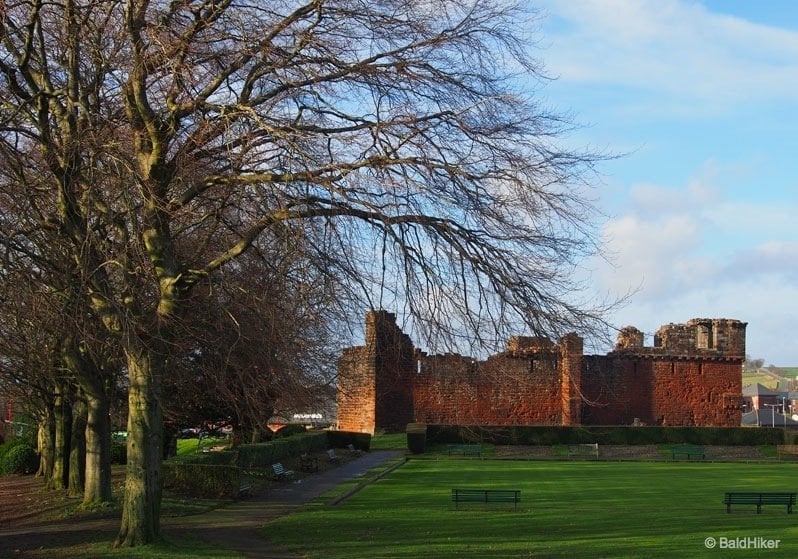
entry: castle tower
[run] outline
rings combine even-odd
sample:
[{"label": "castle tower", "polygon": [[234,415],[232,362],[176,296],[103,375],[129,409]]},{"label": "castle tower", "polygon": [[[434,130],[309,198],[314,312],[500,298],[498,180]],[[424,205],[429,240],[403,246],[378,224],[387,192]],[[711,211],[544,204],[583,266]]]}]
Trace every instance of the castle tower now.
[{"label": "castle tower", "polygon": [[581,423],[582,405],[582,371],[583,339],[574,333],[567,335],[560,340],[560,360],[559,369],[561,381],[562,425],[577,425]]},{"label": "castle tower", "polygon": [[338,363],[338,375],[339,379],[337,428],[341,430],[374,433],[376,429],[401,430],[412,418],[412,376],[415,350],[408,336],[398,328],[394,314],[381,310],[367,312],[365,324],[365,345],[345,349]]}]

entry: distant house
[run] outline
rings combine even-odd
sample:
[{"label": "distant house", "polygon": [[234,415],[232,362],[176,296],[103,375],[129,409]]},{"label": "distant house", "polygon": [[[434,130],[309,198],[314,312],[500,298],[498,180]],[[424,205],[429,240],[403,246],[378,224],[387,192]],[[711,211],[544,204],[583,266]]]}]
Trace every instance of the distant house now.
[{"label": "distant house", "polygon": [[753,426],[798,427],[798,422],[792,418],[798,417],[798,391],[774,390],[757,383],[743,387],[743,408],[742,426]]},{"label": "distant house", "polygon": [[743,394],[744,412],[748,412],[756,410],[761,410],[776,406],[781,407],[783,403],[783,398],[787,398],[787,393],[774,390],[768,388],[761,384],[757,383],[743,387]]}]

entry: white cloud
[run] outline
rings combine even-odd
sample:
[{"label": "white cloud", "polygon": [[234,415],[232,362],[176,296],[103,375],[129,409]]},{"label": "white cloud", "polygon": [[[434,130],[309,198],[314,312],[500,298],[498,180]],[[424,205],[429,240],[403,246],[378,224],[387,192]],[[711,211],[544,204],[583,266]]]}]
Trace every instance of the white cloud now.
[{"label": "white cloud", "polygon": [[[546,31],[552,47],[546,51],[547,68],[564,80],[586,83],[621,85],[638,90],[654,91],[674,97],[668,102],[685,110],[699,108],[692,104],[699,101],[703,111],[708,106],[715,108],[753,99],[797,99],[798,95],[798,33],[791,31],[753,23],[734,17],[710,12],[699,4],[677,0],[552,0],[543,3],[551,17],[564,19],[567,24],[566,30]],[[660,98],[660,111],[666,107]]]},{"label": "white cloud", "polygon": [[[599,288],[619,295],[638,288],[629,306],[616,314],[614,320],[618,326],[633,325],[651,334],[662,324],[685,321],[695,317],[732,318],[749,322],[748,341],[749,352],[780,365],[798,364],[792,326],[798,313],[798,242],[793,217],[798,211],[798,204],[780,204],[731,202],[724,199],[724,190],[703,180],[695,179],[680,187],[665,187],[652,184],[640,184],[632,188],[627,206],[619,216],[607,222],[604,229],[605,241],[614,263],[598,262],[594,276]],[[729,243],[731,232],[738,236]]]},{"label": "white cloud", "polygon": [[[684,292],[674,297],[663,299],[654,299],[630,306],[617,314],[619,325],[635,325],[648,335],[646,343],[651,346],[653,333],[661,326],[670,322],[682,323],[692,318],[724,318],[737,319],[748,323],[746,339],[747,353],[755,357],[762,357],[769,363],[784,366],[794,366],[798,364],[794,339],[795,317],[795,306],[794,301],[798,300],[798,286],[785,284],[775,277],[748,279],[740,275],[738,282],[719,285],[711,283],[701,288]],[[784,305],[774,306],[773,300],[783,301]]]},{"label": "white cloud", "polygon": [[760,279],[767,277],[775,278],[783,285],[789,285],[798,288],[798,242],[780,241],[769,241],[758,246],[740,251],[737,253],[727,269],[731,276],[742,276]]},{"label": "white cloud", "polygon": [[662,324],[698,317],[724,317],[748,321],[748,352],[780,365],[798,365],[798,345],[792,340],[798,325],[798,201],[795,163],[787,142],[795,127],[795,108],[798,103],[798,31],[765,25],[710,11],[697,0],[541,0],[549,15],[542,28],[546,38],[545,61],[549,72],[562,78],[552,86],[561,101],[596,123],[585,135],[591,143],[621,142],[634,146],[629,156],[618,161],[610,186],[602,192],[602,204],[613,212],[603,231],[612,264],[595,261],[592,274],[597,290],[621,295],[638,288],[627,307],[612,317],[617,326],[632,324],[652,334]]}]

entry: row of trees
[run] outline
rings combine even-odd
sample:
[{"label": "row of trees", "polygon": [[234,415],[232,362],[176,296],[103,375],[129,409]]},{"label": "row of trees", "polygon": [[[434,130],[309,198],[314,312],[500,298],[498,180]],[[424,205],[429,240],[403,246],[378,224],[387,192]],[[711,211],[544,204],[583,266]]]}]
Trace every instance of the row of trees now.
[{"label": "row of trees", "polygon": [[26,401],[41,401],[40,414],[55,429],[44,429],[43,448],[53,448],[51,479],[64,479],[60,449],[75,449],[73,472],[86,472],[82,487],[86,501],[110,499],[108,407],[119,387],[127,393],[128,463],[119,546],[146,544],[159,535],[160,473],[164,419],[198,407],[210,390],[223,412],[256,426],[261,409],[287,394],[300,397],[327,381],[335,345],[343,340],[348,317],[359,318],[363,309],[397,305],[413,324],[416,338],[456,344],[464,332],[477,341],[504,338],[522,325],[537,334],[591,333],[603,324],[603,306],[580,301],[574,266],[597,249],[593,210],[582,183],[599,157],[560,148],[556,139],[569,125],[527,95],[541,78],[524,33],[530,16],[509,2],[482,0],[277,0],[269,3],[226,0],[17,0],[0,3],[0,227],[2,231],[2,366],[7,390],[24,391]]}]

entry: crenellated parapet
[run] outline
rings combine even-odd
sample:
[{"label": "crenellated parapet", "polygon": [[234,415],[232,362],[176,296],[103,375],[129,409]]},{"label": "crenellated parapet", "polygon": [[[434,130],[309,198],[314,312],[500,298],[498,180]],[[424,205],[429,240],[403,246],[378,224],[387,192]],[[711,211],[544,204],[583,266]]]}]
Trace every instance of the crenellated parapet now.
[{"label": "crenellated parapet", "polygon": [[745,358],[745,340],[747,323],[733,319],[712,319],[696,318],[683,323],[670,323],[659,328],[655,334],[653,347],[644,346],[643,333],[633,326],[627,326],[619,331],[615,352],[644,357],[693,358],[738,360]]},{"label": "crenellated parapet", "polygon": [[456,354],[428,355],[414,346],[410,338],[398,327],[394,314],[375,310],[366,316],[365,345],[346,349],[339,360],[338,428],[355,431],[400,430],[408,422],[471,425],[627,425],[637,422],[653,425],[739,426],[742,393],[740,367],[745,355],[745,322],[728,319],[693,319],[683,324],[668,324],[657,330],[652,347],[645,346],[643,332],[632,326],[620,329],[615,350],[606,355],[583,355],[583,339],[575,334],[568,334],[556,342],[538,336],[515,336],[509,339],[506,350],[481,360]]}]

